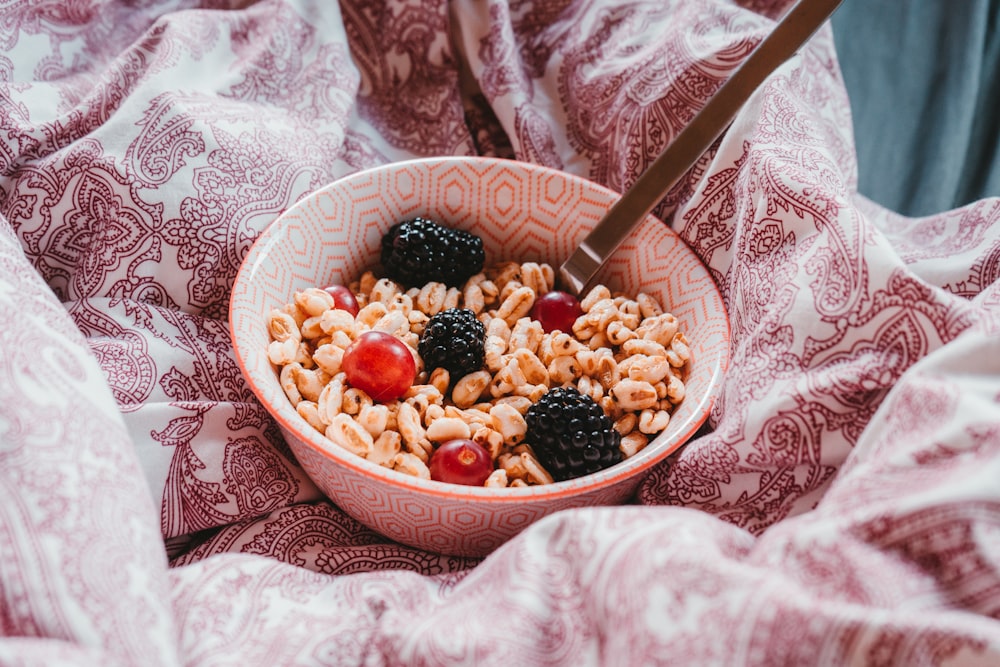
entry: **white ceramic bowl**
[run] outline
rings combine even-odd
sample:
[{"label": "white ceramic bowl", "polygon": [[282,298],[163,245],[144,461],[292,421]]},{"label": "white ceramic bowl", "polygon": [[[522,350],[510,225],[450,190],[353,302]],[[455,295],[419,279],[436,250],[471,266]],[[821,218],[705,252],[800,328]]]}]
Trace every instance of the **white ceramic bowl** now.
[{"label": "white ceramic bowl", "polygon": [[503,260],[546,261],[556,269],[617,197],[615,193],[579,177],[527,163],[489,158],[445,157],[395,163],[349,175],[303,198],[269,226],[251,248],[235,281],[230,308],[231,334],[238,362],[253,391],[274,418],[305,471],[338,506],[364,524],[398,542],[441,553],[476,556],[486,554],[542,516],[567,508],[623,503],[633,494],[647,471],[685,443],[707,418],[729,360],[729,326],[721,295],[704,265],[670,228],[651,216],[630,235],[602,271],[601,282],[628,293],[649,292],[677,316],[693,348],[685,399],[677,408],[667,429],[636,455],[600,473],[550,485],[502,489],[465,487],[416,478],[379,466],[334,446],[300,417],[279,386],[277,375],[265,352],[269,341],[265,318],[271,309],[290,302],[295,290],[354,280],[366,269],[378,267],[380,238],[393,222],[423,214],[448,225],[472,231],[483,238],[487,265]]}]

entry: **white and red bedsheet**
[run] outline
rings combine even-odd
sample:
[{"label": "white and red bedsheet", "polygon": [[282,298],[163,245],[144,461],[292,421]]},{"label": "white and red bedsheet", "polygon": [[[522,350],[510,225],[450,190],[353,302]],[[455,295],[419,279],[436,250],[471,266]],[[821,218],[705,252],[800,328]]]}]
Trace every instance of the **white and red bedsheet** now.
[{"label": "white and red bedsheet", "polygon": [[851,118],[828,27],[766,82],[724,137],[657,210],[708,264],[723,290],[731,320],[733,361],[709,428],[649,477],[633,505],[565,512],[535,525],[482,561],[437,556],[391,543],[340,513],[305,477],[237,372],[225,323],[230,284],[249,245],[273,218],[307,192],[356,169],[421,155],[480,154],[513,157],[568,170],[619,190],[628,186],[768,29],[787,2],[706,0],[583,1],[411,0],[136,2],[12,0],[0,7],[0,665],[556,664],[809,665],[996,665],[1000,660],[1000,201],[989,199],[923,219],[903,218],[858,196]]}]

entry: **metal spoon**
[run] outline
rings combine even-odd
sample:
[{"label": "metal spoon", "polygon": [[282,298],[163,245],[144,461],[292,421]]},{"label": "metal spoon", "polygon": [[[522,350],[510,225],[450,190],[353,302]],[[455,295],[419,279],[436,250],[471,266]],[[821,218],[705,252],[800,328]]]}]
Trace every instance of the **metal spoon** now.
[{"label": "metal spoon", "polygon": [[558,270],[562,288],[578,296],[587,288],[597,272],[620,244],[731,123],[736,114],[750,96],[769,75],[795,53],[834,12],[843,0],[799,0],[785,15],[770,34],[763,39],[734,73],[710,98],[695,117],[614,204]]}]

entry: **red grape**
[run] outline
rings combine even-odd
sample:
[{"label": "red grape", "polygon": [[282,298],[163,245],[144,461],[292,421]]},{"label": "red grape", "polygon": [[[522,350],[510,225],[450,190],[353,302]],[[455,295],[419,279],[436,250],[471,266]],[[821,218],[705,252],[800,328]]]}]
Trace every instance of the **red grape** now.
[{"label": "red grape", "polygon": [[356,317],[359,311],[359,305],[355,296],[350,289],[342,285],[332,285],[325,288],[325,291],[329,293],[333,298],[335,308],[341,309],[349,312]]},{"label": "red grape", "polygon": [[449,483],[473,486],[482,486],[493,470],[493,464],[490,455],[483,447],[473,440],[460,438],[444,442],[432,454],[429,465],[431,479]]},{"label": "red grape", "polygon": [[345,350],[341,366],[350,385],[362,390],[377,402],[388,402],[401,396],[412,386],[416,373],[416,364],[409,347],[400,339],[390,334],[377,331],[367,331],[356,338]]},{"label": "red grape", "polygon": [[530,313],[532,319],[539,321],[546,332],[551,332],[557,329],[565,333],[572,333],[574,322],[583,312],[578,299],[569,293],[561,291],[551,291],[537,298]]}]

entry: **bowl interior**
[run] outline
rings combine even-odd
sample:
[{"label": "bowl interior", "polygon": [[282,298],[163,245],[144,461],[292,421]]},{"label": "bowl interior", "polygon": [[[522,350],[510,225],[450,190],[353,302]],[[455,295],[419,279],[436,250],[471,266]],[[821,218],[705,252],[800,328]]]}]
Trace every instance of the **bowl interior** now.
[{"label": "bowl interior", "polygon": [[441,495],[497,500],[571,494],[622,480],[650,467],[680,447],[707,418],[729,360],[729,327],[721,295],[705,266],[671,229],[651,216],[632,233],[604,267],[598,278],[613,290],[650,293],[676,315],[691,345],[692,357],[686,382],[687,396],[677,408],[667,429],[636,455],[600,473],[551,485],[509,489],[459,487],[415,478],[375,465],[333,445],[306,423],[287,400],[266,354],[268,341],[265,317],[270,310],[289,302],[296,290],[336,283],[345,284],[378,265],[380,239],[391,224],[416,215],[427,215],[447,225],[472,231],[483,238],[487,265],[505,260],[548,262],[556,269],[604,213],[618,195],[587,180],[547,168],[514,161],[486,158],[437,158],[391,164],[347,176],[303,198],[266,229],[248,253],[234,285],[230,311],[230,323],[236,355],[251,388],[287,433],[334,462],[361,472],[376,480]]}]

